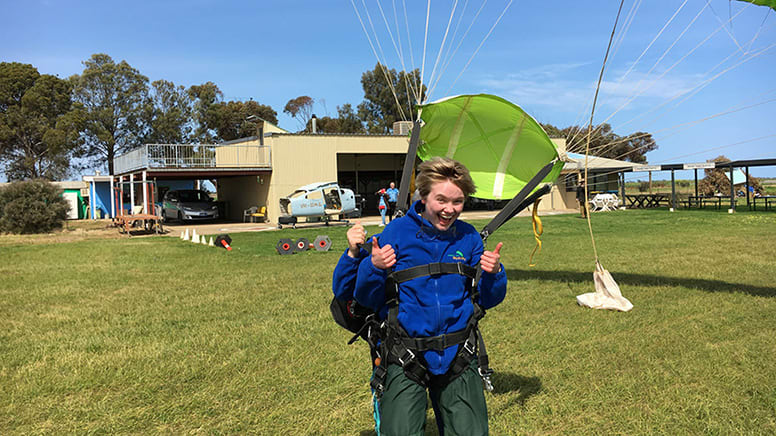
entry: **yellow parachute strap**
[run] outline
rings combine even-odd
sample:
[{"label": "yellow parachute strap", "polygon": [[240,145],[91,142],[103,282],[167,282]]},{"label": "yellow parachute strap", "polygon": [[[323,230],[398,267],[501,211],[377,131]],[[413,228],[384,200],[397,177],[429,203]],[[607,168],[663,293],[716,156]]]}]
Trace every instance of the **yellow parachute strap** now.
[{"label": "yellow parachute strap", "polygon": [[538,208],[541,198],[540,198],[535,201],[533,206],[532,219],[532,223],[534,235],[536,241],[536,245],[533,250],[529,258],[529,267],[533,267],[536,265],[533,261],[533,258],[536,253],[541,251],[542,243],[540,237],[543,232],[543,226],[541,220],[538,215]]}]

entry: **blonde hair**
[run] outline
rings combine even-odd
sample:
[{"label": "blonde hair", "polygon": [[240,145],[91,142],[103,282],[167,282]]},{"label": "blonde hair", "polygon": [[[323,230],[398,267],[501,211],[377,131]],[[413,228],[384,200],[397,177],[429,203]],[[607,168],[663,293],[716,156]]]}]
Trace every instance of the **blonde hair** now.
[{"label": "blonde hair", "polygon": [[463,191],[466,198],[476,191],[476,187],[467,168],[459,162],[446,157],[435,157],[421,163],[418,168],[418,174],[416,177],[416,187],[418,190],[421,198],[425,198],[430,193],[433,184],[446,181],[450,181]]}]

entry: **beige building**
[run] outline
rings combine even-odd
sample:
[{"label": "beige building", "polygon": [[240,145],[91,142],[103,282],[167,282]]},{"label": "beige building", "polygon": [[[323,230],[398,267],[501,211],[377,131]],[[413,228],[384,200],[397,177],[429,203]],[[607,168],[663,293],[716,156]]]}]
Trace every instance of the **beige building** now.
[{"label": "beige building", "polygon": [[[269,222],[276,222],[280,213],[279,200],[300,187],[311,183],[336,181],[364,197],[367,202],[367,212],[376,207],[375,191],[393,181],[399,181],[409,139],[407,135],[303,134],[292,134],[264,120],[259,126],[257,136],[218,144],[148,144],[117,158],[115,164],[117,177],[127,180],[156,180],[161,187],[168,180],[213,180],[217,188],[217,198],[222,204],[227,219],[239,221],[243,219],[243,211],[253,206],[266,206]],[[541,209],[577,209],[576,194],[577,174],[580,169],[579,159],[565,154],[565,139],[553,139],[567,162],[560,178],[549,194],[544,197]],[[597,161],[595,171],[605,174],[595,185],[602,190],[618,190],[619,175],[612,168],[622,168],[631,164],[607,159]]]}]

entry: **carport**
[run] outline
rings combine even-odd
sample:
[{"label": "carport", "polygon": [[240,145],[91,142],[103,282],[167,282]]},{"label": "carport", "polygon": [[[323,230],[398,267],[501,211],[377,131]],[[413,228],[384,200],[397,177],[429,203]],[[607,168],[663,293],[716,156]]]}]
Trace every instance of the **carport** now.
[{"label": "carport", "polygon": [[269,181],[271,177],[271,155],[269,147],[259,144],[238,144],[233,141],[219,144],[147,144],[119,157],[114,161],[115,174],[115,183],[126,183],[129,187],[129,200],[132,205],[143,205],[142,213],[148,213],[148,193],[144,190],[136,192],[135,188],[136,182],[153,181],[156,188],[154,199],[159,202],[167,189],[186,189],[199,188],[199,182],[203,180],[214,181],[221,216],[228,220],[241,221],[243,210],[255,205],[267,203]]}]

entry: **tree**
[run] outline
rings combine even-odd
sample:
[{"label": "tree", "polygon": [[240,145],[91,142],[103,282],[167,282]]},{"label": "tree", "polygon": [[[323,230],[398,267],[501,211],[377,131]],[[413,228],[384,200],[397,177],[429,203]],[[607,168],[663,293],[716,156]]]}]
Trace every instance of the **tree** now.
[{"label": "tree", "polygon": [[[416,69],[408,73],[403,71],[398,72],[394,69],[389,69],[378,63],[374,70],[363,73],[361,81],[365,96],[365,100],[358,106],[358,116],[365,124],[369,133],[390,133],[394,122],[404,120],[415,120],[418,111],[414,108],[415,98],[410,89],[420,84],[420,71]],[[420,99],[422,101],[427,87],[423,86]]]},{"label": "tree", "polygon": [[[609,124],[605,123],[593,128],[590,137],[590,155],[613,159],[628,161],[636,163],[646,163],[646,153],[657,149],[658,145],[649,133],[637,132],[623,137],[615,133]],[[588,127],[572,126],[561,130],[550,124],[541,124],[550,137],[566,138],[568,151],[584,153],[587,145]]]},{"label": "tree", "polygon": [[[338,117],[334,118],[326,116],[318,119],[316,124],[318,132],[325,133],[366,133],[363,124],[354,111],[350,104],[346,104],[337,107]],[[311,131],[311,121],[308,121],[305,131]]]},{"label": "tree", "polygon": [[34,66],[27,64],[2,62],[0,66],[0,159],[6,163],[6,177],[10,180],[20,180],[42,178],[52,180],[65,177],[69,170],[70,159],[75,153],[76,141],[66,133],[66,126],[70,126],[74,118],[71,113],[72,105],[70,94],[71,88],[68,82],[51,75],[40,75]]},{"label": "tree", "polygon": [[151,83],[150,97],[145,109],[145,116],[149,129],[145,142],[152,143],[162,143],[171,144],[188,143],[192,137],[193,129],[193,121],[192,117],[194,102],[190,93],[182,86],[176,87],[174,83],[164,80],[159,80]]},{"label": "tree", "polygon": [[[712,196],[718,193],[725,195],[729,195],[731,187],[731,182],[729,178],[729,169],[723,168],[704,169],[704,178],[699,182],[698,187],[699,194],[706,196]],[[749,179],[749,185],[753,187],[754,191],[763,194],[764,190],[758,179],[750,176]],[[722,155],[712,160],[713,162],[722,163],[730,162],[730,159]]]},{"label": "tree", "polygon": [[219,103],[213,106],[213,119],[211,120],[214,124],[209,126],[215,130],[217,134],[217,138],[223,141],[227,141],[245,137],[253,136],[257,134],[257,125],[256,120],[249,119],[251,116],[258,117],[271,123],[277,124],[277,112],[272,109],[271,106],[259,104],[258,102],[251,100],[247,102],[232,101]]},{"label": "tree", "polygon": [[41,179],[14,182],[0,188],[0,232],[21,233],[43,233],[61,227],[70,207],[62,196],[62,191],[47,180]]},{"label": "tree", "polygon": [[209,143],[214,142],[217,135],[215,128],[217,124],[217,107],[221,103],[223,95],[217,85],[212,82],[207,82],[201,85],[194,85],[189,88],[188,93],[192,101],[192,114],[194,125],[193,140],[200,143]]},{"label": "tree", "polygon": [[289,100],[285,106],[282,112],[287,113],[297,120],[301,129],[305,130],[307,125],[308,125],[313,113],[314,100],[308,96],[300,96],[296,98]]},{"label": "tree", "polygon": [[105,54],[93,54],[91,58],[83,63],[85,68],[82,74],[71,77],[74,87],[73,98],[82,106],[84,125],[79,138],[85,149],[85,157],[106,159],[109,173],[114,174],[114,159],[116,155],[139,144],[147,131],[147,123],[143,116],[143,110],[148,100],[148,79],[125,61],[116,64],[111,57]]}]

